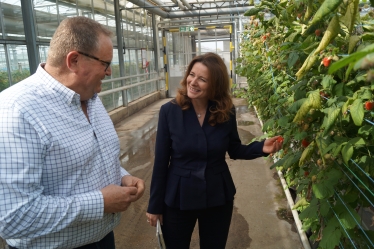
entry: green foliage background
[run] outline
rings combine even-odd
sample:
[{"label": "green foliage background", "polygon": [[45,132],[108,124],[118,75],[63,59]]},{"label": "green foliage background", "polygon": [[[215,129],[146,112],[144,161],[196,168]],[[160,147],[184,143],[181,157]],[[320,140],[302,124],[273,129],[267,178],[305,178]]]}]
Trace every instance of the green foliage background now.
[{"label": "green foliage background", "polygon": [[282,135],[284,139],[283,150],[275,156],[277,160],[273,166],[283,172],[289,186],[296,189],[299,199],[294,208],[299,211],[304,230],[311,233],[310,239],[323,249],[334,249],[338,246],[344,248],[374,248],[374,233],[372,228],[362,226],[362,211],[366,208],[373,207],[374,199],[374,159],[373,154],[374,142],[373,110],[366,110],[365,103],[374,101],[374,12],[370,10],[367,15],[361,16],[360,11],[370,8],[369,3],[361,3],[357,0],[344,1],[340,0],[293,0],[289,1],[263,1],[245,14],[249,19],[242,34],[241,55],[236,62],[236,72],[241,75],[247,77],[248,87],[245,91],[239,90],[236,95],[247,99],[249,104],[256,107],[260,117],[264,122],[263,130],[269,135]]}]

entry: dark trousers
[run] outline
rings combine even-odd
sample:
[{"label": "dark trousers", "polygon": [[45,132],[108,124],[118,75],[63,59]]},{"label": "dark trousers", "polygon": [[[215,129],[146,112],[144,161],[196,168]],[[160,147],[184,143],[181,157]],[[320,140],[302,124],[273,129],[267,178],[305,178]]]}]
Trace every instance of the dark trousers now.
[{"label": "dark trousers", "polygon": [[[77,249],[115,249],[114,233],[112,232],[108,233],[103,239],[97,242],[83,246],[76,248]],[[17,248],[10,246],[8,247],[11,249],[17,249]]]},{"label": "dark trousers", "polygon": [[200,210],[181,210],[178,208],[172,208],[165,205],[163,220],[162,230],[166,246],[167,249],[189,249],[191,238],[197,220],[198,223],[200,242],[200,249],[223,249],[225,248],[232,216],[233,206],[233,202],[231,201],[224,205],[216,207]]}]

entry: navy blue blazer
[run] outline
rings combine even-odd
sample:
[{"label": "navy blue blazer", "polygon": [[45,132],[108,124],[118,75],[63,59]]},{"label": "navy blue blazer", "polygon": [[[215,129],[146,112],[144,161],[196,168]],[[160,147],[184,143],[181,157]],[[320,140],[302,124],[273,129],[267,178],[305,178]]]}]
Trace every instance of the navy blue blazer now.
[{"label": "navy blue blazer", "polygon": [[176,103],[168,102],[160,108],[158,127],[156,138],[155,158],[150,193],[148,212],[152,214],[162,214],[164,203],[171,207],[176,207],[182,210],[194,210],[223,205],[228,201],[232,201],[236,191],[225,157],[227,151],[231,159],[251,159],[268,155],[262,152],[264,142],[253,142],[248,145],[242,145],[238,133],[234,107],[229,121],[211,127],[208,123],[210,114],[208,109],[213,105],[213,101],[209,103],[207,112],[202,126],[200,126],[197,116],[193,107],[183,111]]}]

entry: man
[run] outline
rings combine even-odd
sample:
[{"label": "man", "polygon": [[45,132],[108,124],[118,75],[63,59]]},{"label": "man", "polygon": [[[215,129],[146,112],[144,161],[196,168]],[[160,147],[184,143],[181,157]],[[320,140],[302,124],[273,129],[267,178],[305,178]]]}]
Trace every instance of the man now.
[{"label": "man", "polygon": [[125,211],[131,203],[139,199],[144,193],[144,180],[131,176],[121,167],[119,159],[119,141],[112,123],[97,94],[101,91],[101,80],[112,74],[110,66],[113,54],[113,46],[111,40],[111,32],[95,21],[84,17],[74,17],[63,20],[52,38],[46,64],[41,64],[34,75],[0,93],[0,236],[6,239],[11,248],[27,249],[60,248],[110,249],[115,247],[112,229],[120,222],[120,212]]}]

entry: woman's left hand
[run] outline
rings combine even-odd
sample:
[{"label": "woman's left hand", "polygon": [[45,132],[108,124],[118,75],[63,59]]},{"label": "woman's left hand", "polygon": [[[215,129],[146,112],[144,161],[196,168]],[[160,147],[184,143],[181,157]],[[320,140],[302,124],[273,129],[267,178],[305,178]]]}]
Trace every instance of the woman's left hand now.
[{"label": "woman's left hand", "polygon": [[263,152],[269,154],[274,153],[278,151],[282,148],[283,143],[283,139],[277,139],[282,137],[280,136],[274,136],[276,137],[269,138],[265,140],[263,148]]}]

